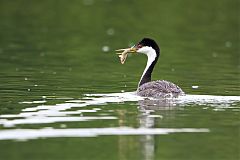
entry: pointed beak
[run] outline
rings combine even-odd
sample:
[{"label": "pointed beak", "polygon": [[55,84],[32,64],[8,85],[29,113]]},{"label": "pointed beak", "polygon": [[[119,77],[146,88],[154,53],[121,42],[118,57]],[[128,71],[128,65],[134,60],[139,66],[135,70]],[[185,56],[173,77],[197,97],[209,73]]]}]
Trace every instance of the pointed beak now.
[{"label": "pointed beak", "polygon": [[116,52],[122,52],[128,50],[128,52],[132,53],[136,53],[137,51],[137,50],[136,46],[134,46],[130,48],[121,49],[117,49]]},{"label": "pointed beak", "polygon": [[132,53],[136,53],[137,51],[137,50],[136,46],[134,46],[130,48],[130,52]]}]

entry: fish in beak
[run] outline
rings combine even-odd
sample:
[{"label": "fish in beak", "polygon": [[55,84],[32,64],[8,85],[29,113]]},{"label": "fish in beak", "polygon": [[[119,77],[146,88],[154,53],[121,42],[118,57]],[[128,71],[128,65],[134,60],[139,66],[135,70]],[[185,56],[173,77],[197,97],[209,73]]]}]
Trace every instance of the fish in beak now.
[{"label": "fish in beak", "polygon": [[134,45],[133,47],[124,49],[119,49],[115,51],[117,52],[121,52],[119,53],[115,53],[119,55],[120,60],[121,64],[124,64],[128,55],[128,53],[136,53],[137,51],[137,49]]}]

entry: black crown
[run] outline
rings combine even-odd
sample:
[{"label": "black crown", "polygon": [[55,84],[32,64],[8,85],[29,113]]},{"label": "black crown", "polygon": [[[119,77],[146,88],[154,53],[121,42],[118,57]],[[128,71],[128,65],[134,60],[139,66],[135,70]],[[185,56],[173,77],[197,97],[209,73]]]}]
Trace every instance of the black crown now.
[{"label": "black crown", "polygon": [[160,49],[156,42],[152,39],[148,38],[144,38],[137,44],[139,44],[143,46],[148,46],[153,48],[154,50],[155,48],[156,53],[160,54],[158,53],[160,53]]}]

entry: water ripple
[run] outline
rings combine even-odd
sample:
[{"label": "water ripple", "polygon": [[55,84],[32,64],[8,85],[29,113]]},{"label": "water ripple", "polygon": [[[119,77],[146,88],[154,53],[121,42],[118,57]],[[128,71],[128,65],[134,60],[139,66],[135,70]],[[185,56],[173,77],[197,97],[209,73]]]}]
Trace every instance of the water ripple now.
[{"label": "water ripple", "polygon": [[18,129],[4,130],[0,131],[0,140],[24,140],[42,138],[64,137],[93,137],[105,135],[158,135],[174,133],[183,133],[204,132],[209,132],[209,129],[201,128],[139,128],[121,127],[117,127],[115,128],[91,128],[59,129],[48,128],[38,129]]},{"label": "water ripple", "polygon": [[[182,96],[178,98],[170,99],[154,99],[141,97],[137,96],[134,92],[126,92],[124,93],[98,94],[86,94],[84,98],[76,100],[74,99],[65,99],[65,102],[63,103],[52,105],[43,105],[43,104],[23,109],[19,114],[10,114],[0,115],[0,125],[3,125],[5,127],[13,127],[17,125],[24,124],[41,124],[61,122],[89,121],[92,120],[110,120],[118,118],[114,116],[109,116],[105,114],[100,114],[92,116],[83,116],[83,113],[87,113],[92,112],[96,113],[101,110],[100,108],[84,109],[78,109],[80,108],[92,105],[104,105],[108,103],[116,103],[134,101],[138,102],[139,106],[143,108],[146,106],[152,106],[152,110],[157,109],[161,107],[164,108],[169,109],[169,107],[184,106],[195,104],[198,105],[204,105],[208,106],[213,107],[215,111],[221,111],[227,108],[231,108],[239,111],[239,105],[234,105],[240,102],[240,96],[223,96],[201,95],[190,95]],[[19,102],[22,103],[34,103],[47,103],[47,96],[45,100],[41,101],[25,102]],[[155,118],[162,116],[153,115],[147,115]],[[148,109],[148,112],[152,111]],[[75,108],[78,110],[73,110]]]}]

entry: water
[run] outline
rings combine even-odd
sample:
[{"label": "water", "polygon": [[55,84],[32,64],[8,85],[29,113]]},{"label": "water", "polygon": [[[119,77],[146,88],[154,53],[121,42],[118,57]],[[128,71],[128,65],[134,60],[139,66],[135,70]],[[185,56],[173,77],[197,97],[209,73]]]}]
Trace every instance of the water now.
[{"label": "water", "polygon": [[[173,1],[169,2],[140,0],[136,1],[93,0],[73,1],[21,1],[0,1],[0,8],[0,119],[0,151],[1,159],[92,159],[128,159],[135,160],[143,159],[147,160],[160,159],[240,159],[240,134],[239,113],[240,109],[239,80],[239,36],[235,33],[239,32],[238,9],[237,0],[230,1],[224,0],[205,3],[201,1]],[[179,85],[188,95],[175,99],[156,100],[139,97],[134,94],[139,79],[146,63],[146,57],[134,55],[129,57],[124,65],[120,64],[114,50],[120,48],[127,47],[137,42],[144,37],[152,37],[159,42],[161,49],[161,54],[159,62],[154,70],[153,79],[163,79],[171,81]]]}]

